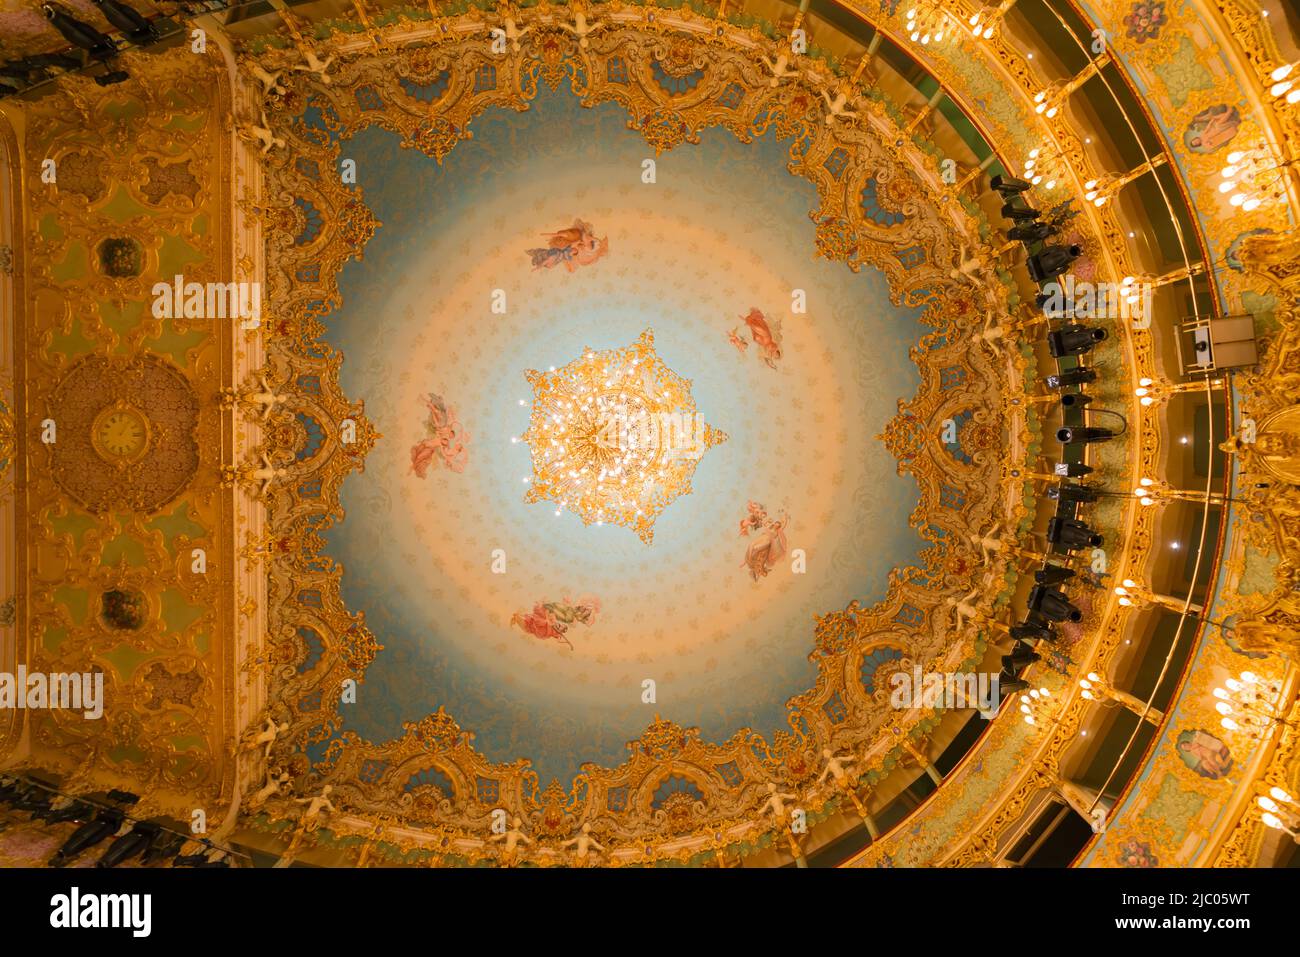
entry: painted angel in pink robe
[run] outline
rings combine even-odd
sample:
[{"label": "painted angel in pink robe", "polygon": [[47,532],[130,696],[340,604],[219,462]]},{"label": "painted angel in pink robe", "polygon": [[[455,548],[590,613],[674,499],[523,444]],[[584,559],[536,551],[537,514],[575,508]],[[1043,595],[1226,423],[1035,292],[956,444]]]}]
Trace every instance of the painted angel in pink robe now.
[{"label": "painted angel in pink robe", "polygon": [[752,580],[756,581],[768,575],[788,550],[785,529],[788,523],[788,518],[784,513],[779,520],[767,524],[755,537],[746,550],[745,559],[741,566],[748,568]]},{"label": "painted angel in pink robe", "polygon": [[762,361],[775,370],[777,361],[781,359],[782,354],[778,338],[780,329],[775,329],[764,314],[758,308],[751,308],[748,314],[741,318],[749,328],[754,343],[759,349]]},{"label": "painted angel in pink robe", "polygon": [[584,596],[574,602],[567,598],[560,602],[540,602],[535,604],[531,612],[512,614],[511,624],[542,640],[557,640],[572,650],[573,646],[566,636],[568,628],[575,623],[589,626],[594,624],[601,605],[599,600],[591,596]]},{"label": "painted angel in pink robe", "polygon": [[458,473],[464,472],[468,456],[467,444],[469,437],[461,425],[454,409],[447,405],[441,396],[431,393],[423,397],[429,415],[425,423],[427,437],[411,448],[411,468],[419,478],[425,478],[430,466],[436,467],[440,462],[451,471]]}]

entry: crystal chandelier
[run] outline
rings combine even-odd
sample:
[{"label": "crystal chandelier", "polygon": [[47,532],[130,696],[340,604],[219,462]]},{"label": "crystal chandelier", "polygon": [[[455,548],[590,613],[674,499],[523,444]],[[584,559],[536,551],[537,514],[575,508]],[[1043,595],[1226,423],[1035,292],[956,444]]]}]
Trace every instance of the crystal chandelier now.
[{"label": "crystal chandelier", "polygon": [[653,350],[653,330],[646,330],[634,344],[621,349],[597,352],[587,348],[579,359],[547,374],[530,369],[525,375],[535,391],[529,428],[522,438],[531,446],[533,471],[525,501],[555,502],[557,516],[568,510],[578,515],[585,524],[617,524],[633,529],[646,544],[652,541],[655,518],[676,498],[691,491],[690,479],[703,452],[727,439],[725,434],[704,423],[690,392],[691,383],[668,368]]}]

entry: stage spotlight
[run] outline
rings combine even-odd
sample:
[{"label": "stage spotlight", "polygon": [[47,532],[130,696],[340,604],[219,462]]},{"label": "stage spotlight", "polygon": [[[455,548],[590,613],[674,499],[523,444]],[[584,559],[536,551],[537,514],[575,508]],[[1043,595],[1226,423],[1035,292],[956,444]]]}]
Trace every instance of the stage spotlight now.
[{"label": "stage spotlight", "polygon": [[52,793],[43,788],[32,786],[26,794],[15,799],[12,803],[13,809],[28,812],[34,817],[39,817],[50,810]]},{"label": "stage spotlight", "polygon": [[1082,246],[1076,244],[1068,247],[1057,245],[1048,246],[1038,253],[1028,257],[1027,266],[1031,278],[1034,282],[1039,283],[1058,277],[1068,270],[1072,262],[1082,254]]},{"label": "stage spotlight", "polygon": [[26,783],[22,779],[9,775],[0,775],[0,800],[6,803],[24,794],[27,787]]},{"label": "stage spotlight", "polygon": [[1027,223],[1012,227],[1007,232],[1007,237],[1012,240],[1020,241],[1026,243],[1045,240],[1058,232],[1057,227],[1047,223]]},{"label": "stage spotlight", "polygon": [[160,825],[152,822],[140,822],[135,825],[130,832],[115,839],[96,864],[96,868],[109,868],[114,867],[146,851],[157,837],[160,831]]},{"label": "stage spotlight", "polygon": [[1029,221],[1036,220],[1040,214],[1038,210],[1028,207],[1018,207],[1009,202],[1004,204],[1001,211],[1002,218],[1014,220],[1018,223],[1025,221]]},{"label": "stage spotlight", "polygon": [[1081,610],[1075,606],[1063,592],[1036,584],[1031,590],[1028,601],[1029,607],[1051,621],[1067,621],[1076,623],[1082,620],[1083,615]]},{"label": "stage spotlight", "polygon": [[80,58],[65,54],[35,54],[0,65],[0,77],[10,77],[20,81],[24,84],[38,81],[45,78],[53,67],[65,71],[79,70],[83,64]]},{"label": "stage spotlight", "polygon": [[127,72],[119,70],[109,71],[95,77],[96,84],[102,87],[105,87],[126,81],[130,78]]},{"label": "stage spotlight", "polygon": [[1049,499],[1067,503],[1091,503],[1096,501],[1099,496],[1096,490],[1084,485],[1068,483],[1062,483],[1057,487],[1049,489],[1047,493]]},{"label": "stage spotlight", "polygon": [[183,836],[177,833],[169,831],[163,831],[150,845],[145,851],[140,862],[146,866],[176,855],[183,845],[185,840]]},{"label": "stage spotlight", "polygon": [[1061,405],[1066,408],[1082,408],[1088,405],[1092,400],[1091,396],[1081,393],[1070,393],[1063,396],[1060,401]]},{"label": "stage spotlight", "polygon": [[1083,463],[1056,463],[1053,469],[1053,474],[1063,477],[1077,478],[1087,476],[1093,472],[1094,468]]},{"label": "stage spotlight", "polygon": [[152,24],[134,9],[119,0],[92,0],[104,16],[107,21],[120,30],[126,39],[137,45],[144,46],[157,42],[159,34]]},{"label": "stage spotlight", "polygon": [[1049,388],[1061,388],[1065,386],[1081,385],[1093,382],[1097,377],[1096,369],[1079,366],[1046,377],[1045,382]]},{"label": "stage spotlight", "polygon": [[1059,584],[1074,578],[1076,574],[1073,569],[1052,563],[1048,563],[1043,569],[1034,572],[1034,581],[1039,584],[1050,585]]},{"label": "stage spotlight", "polygon": [[1089,444],[1107,441],[1113,438],[1115,433],[1108,428],[1091,426],[1081,427],[1067,427],[1059,428],[1056,434],[1057,440],[1064,445],[1079,444]]},{"label": "stage spotlight", "polygon": [[1013,626],[1010,630],[1011,637],[1018,641],[1027,640],[1044,640],[1049,642],[1056,641],[1056,636],[1048,624],[1027,622]]},{"label": "stage spotlight", "polygon": [[1017,677],[1012,673],[1004,671],[999,674],[999,680],[998,684],[1000,701],[1004,699],[1006,695],[1029,688],[1030,686],[1029,682],[1023,679]]},{"label": "stage spotlight", "polygon": [[107,59],[116,54],[117,50],[110,37],[91,26],[76,19],[68,9],[57,3],[48,0],[41,4],[41,10],[49,21],[68,42],[88,52],[91,57],[97,59]]},{"label": "stage spotlight", "polygon": [[1020,178],[998,174],[990,178],[991,187],[1006,199],[1030,189],[1032,184]]},{"label": "stage spotlight", "polygon": [[118,809],[105,809],[96,814],[95,818],[79,827],[58,850],[48,863],[49,868],[57,868],[62,867],[77,855],[101,842],[116,833],[122,825],[125,815]]},{"label": "stage spotlight", "polygon": [[49,809],[34,816],[38,817],[46,823],[52,825],[72,821],[86,821],[94,814],[94,807],[78,799],[60,796],[51,803]]},{"label": "stage spotlight", "polygon": [[1001,657],[1002,670],[1012,673],[1017,673],[1037,661],[1041,660],[1041,656],[1036,653],[1031,646],[1018,641],[1013,647],[1010,654]]},{"label": "stage spotlight", "polygon": [[1070,324],[1048,333],[1047,340],[1050,354],[1055,358],[1071,355],[1081,355],[1092,350],[1100,342],[1106,339],[1107,335],[1105,329],[1074,324]]},{"label": "stage spotlight", "polygon": [[1069,549],[1088,547],[1101,547],[1104,538],[1090,529],[1085,523],[1072,519],[1055,516],[1049,519],[1047,534],[1048,542],[1054,545],[1061,545]]}]

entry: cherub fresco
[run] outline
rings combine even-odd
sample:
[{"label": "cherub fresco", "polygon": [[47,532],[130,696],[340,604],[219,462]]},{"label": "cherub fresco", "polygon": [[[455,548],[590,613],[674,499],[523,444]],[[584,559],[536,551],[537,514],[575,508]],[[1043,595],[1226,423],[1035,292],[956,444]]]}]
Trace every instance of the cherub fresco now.
[{"label": "cherub fresco", "polygon": [[[748,328],[753,342],[757,346],[760,359],[771,368],[775,370],[777,361],[782,357],[780,342],[781,338],[779,324],[776,320],[768,318],[763,312],[756,308],[751,308],[747,314],[740,317]],[[743,356],[749,344],[736,329],[728,330],[728,340]]]},{"label": "cherub fresco", "polygon": [[1241,124],[1241,117],[1237,108],[1227,104],[1215,104],[1196,114],[1189,123],[1184,134],[1184,143],[1190,151],[1200,154],[1208,154],[1220,149],[1235,137]]},{"label": "cherub fresco", "polygon": [[438,394],[430,393],[421,398],[429,412],[425,424],[427,437],[411,448],[411,467],[419,478],[425,478],[430,466],[437,467],[440,461],[448,470],[458,473],[464,472],[468,457],[467,444],[469,436],[462,427],[454,410]]},{"label": "cherub fresco", "polygon": [[788,550],[785,532],[789,519],[784,512],[778,520],[770,520],[764,506],[751,500],[747,504],[747,515],[740,521],[740,535],[748,537],[751,531],[755,533],[753,539],[747,548],[742,567],[747,568],[753,582],[767,576]]},{"label": "cherub fresco", "polygon": [[575,602],[566,597],[563,601],[536,603],[530,613],[514,613],[509,624],[517,625],[526,632],[542,640],[557,640],[572,650],[573,646],[566,636],[569,627],[575,623],[588,626],[593,625],[600,609],[600,600],[591,596],[582,596]]},{"label": "cherub fresco", "polygon": [[743,356],[749,345],[748,341],[738,334],[737,328],[734,328],[728,331],[728,342],[737,349],[738,352]]},{"label": "cherub fresco", "polygon": [[1177,739],[1176,748],[1183,762],[1199,775],[1214,780],[1222,779],[1233,768],[1233,759],[1227,746],[1215,736],[1202,730],[1189,730],[1181,733]]},{"label": "cherub fresco", "polygon": [[608,253],[608,237],[596,238],[592,225],[579,219],[572,226],[546,235],[548,242],[547,247],[527,249],[534,269],[551,268],[563,264],[569,272],[574,272],[578,266],[591,265]]}]

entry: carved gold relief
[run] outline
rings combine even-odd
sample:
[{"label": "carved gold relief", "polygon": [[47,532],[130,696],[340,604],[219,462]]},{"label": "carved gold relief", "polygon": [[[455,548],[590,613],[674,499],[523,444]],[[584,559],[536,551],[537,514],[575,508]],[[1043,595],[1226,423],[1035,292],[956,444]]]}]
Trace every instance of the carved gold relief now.
[{"label": "carved gold relief", "polygon": [[[956,669],[977,662],[987,641],[979,622],[1006,600],[1013,575],[1004,556],[985,561],[967,537],[971,529],[1019,522],[1019,511],[1008,512],[999,449],[1029,444],[1023,418],[1007,426],[1007,397],[1016,393],[1024,365],[1018,353],[992,341],[972,350],[964,338],[989,309],[1009,309],[1007,288],[958,281],[952,276],[961,245],[977,245],[978,224],[931,201],[936,160],[910,145],[879,107],[829,123],[811,85],[769,86],[757,43],[683,29],[673,13],[625,19],[576,44],[548,28],[546,16],[528,10],[518,20],[534,26],[515,53],[493,57],[479,41],[463,39],[458,21],[433,45],[408,44],[398,53],[339,57],[328,86],[297,76],[268,113],[273,135],[286,143],[266,156],[267,200],[257,207],[268,233],[268,278],[278,313],[267,348],[272,381],[287,383],[284,408],[307,411],[324,425],[325,445],[308,464],[268,455],[286,471],[268,488],[270,539],[293,543],[290,552],[269,552],[273,647],[270,693],[292,730],[276,743],[276,761],[331,785],[336,799],[357,815],[386,815],[420,828],[461,858],[500,857],[490,838],[489,815],[498,806],[518,814],[539,846],[523,852],[540,864],[565,862],[583,821],[616,864],[690,858],[734,843],[767,844],[772,820],[762,812],[770,781],[799,790],[816,820],[845,798],[835,785],[816,782],[822,748],[853,749],[872,781],[897,765],[930,715],[892,712],[883,696],[868,694],[857,676],[866,647],[906,647],[908,660]],[[629,124],[656,150],[687,148],[707,126],[725,126],[744,142],[772,128],[792,138],[789,168],[818,187],[818,252],[857,268],[872,266],[886,273],[895,302],[924,307],[923,321],[933,329],[912,352],[923,378],[916,397],[902,402],[887,443],[922,489],[913,522],[930,543],[923,568],[894,569],[883,603],[833,614],[808,632],[819,674],[815,688],[789,701],[789,729],[769,741],[745,728],[718,745],[700,740],[698,731],[658,719],[629,749],[629,760],[612,770],[588,764],[569,790],[542,785],[525,761],[494,766],[474,749],[472,733],[443,712],[408,724],[403,738],[378,745],[336,732],[338,688],[346,678],[360,678],[381,641],[338,596],[338,570],[321,562],[319,537],[301,534],[309,513],[337,514],[339,487],[370,445],[343,446],[335,438],[342,418],[352,417],[371,444],[377,439],[363,412],[337,388],[340,357],[320,342],[322,316],[338,301],[337,274],[347,259],[360,258],[375,226],[362,192],[308,172],[336,168],[342,140],[377,123],[438,163],[472,130],[472,119],[490,107],[524,109],[540,83],[568,86],[587,106],[613,100],[629,111]],[[884,204],[909,217],[909,230],[889,230],[865,218],[858,197],[873,179]],[[655,61],[667,71],[702,71],[705,78],[684,94],[671,94],[651,77]],[[445,73],[445,91],[432,105],[415,101],[398,82],[402,77],[426,79]],[[295,667],[307,651],[293,636],[303,626],[323,638],[326,653],[305,675]],[[303,226],[293,198],[304,197],[323,215],[318,236],[303,244],[292,242]],[[959,460],[940,440],[942,420],[968,413]],[[656,788],[671,776],[689,781],[697,798],[655,801]],[[425,770],[435,770],[452,788],[403,787]],[[300,748],[329,739],[325,761],[311,768]],[[268,71],[289,65],[292,53],[267,52],[261,62]],[[270,819],[296,816],[293,804],[270,802]],[[300,110],[310,104],[325,129],[305,126]],[[295,491],[311,480],[312,500]],[[480,794],[481,781],[492,782],[491,798]],[[497,80],[481,89],[485,69]],[[311,380],[310,395],[293,386]],[[384,111],[362,108],[377,99]]]}]

